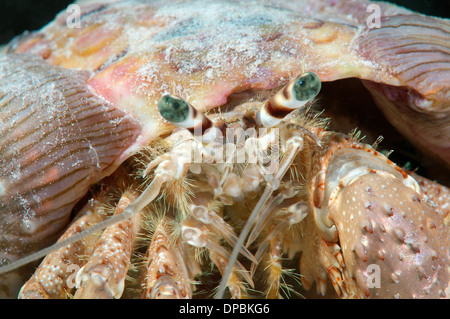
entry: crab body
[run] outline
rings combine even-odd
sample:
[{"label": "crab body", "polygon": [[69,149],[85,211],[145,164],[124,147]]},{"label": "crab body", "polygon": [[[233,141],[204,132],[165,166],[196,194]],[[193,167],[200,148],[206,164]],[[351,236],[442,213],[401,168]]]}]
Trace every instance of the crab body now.
[{"label": "crab body", "polygon": [[[62,13],[46,27],[13,42],[0,60],[2,161],[0,166],[1,262],[6,264],[48,245],[62,234],[60,243],[103,219],[106,229],[102,236],[92,232],[87,238],[56,247],[21,290],[20,297],[60,298],[73,294],[76,298],[136,296],[192,298],[195,290],[192,280],[204,273],[208,259],[222,276],[232,298],[246,297],[255,286],[267,297],[279,297],[284,278],[289,272],[283,267],[283,257],[301,253],[299,271],[303,288],[310,289],[314,281],[318,292],[325,295],[328,278],[339,297],[444,297],[449,280],[448,188],[424,179],[417,180],[373,148],[352,137],[326,130],[324,122],[304,111],[313,99],[298,86],[305,71],[314,72],[322,82],[352,77],[363,79],[389,120],[415,144],[431,152],[438,162],[448,163],[448,84],[446,80],[448,21],[414,14],[403,9],[379,3],[383,7],[382,28],[372,30],[365,25],[364,14],[344,1],[332,19],[322,4],[276,2],[214,2],[150,3],[124,2],[81,5],[80,28],[67,28],[68,13]],[[125,280],[134,251],[139,251],[141,231],[150,235],[141,262],[130,270],[141,284],[133,286]],[[400,46],[393,45],[392,29],[408,32]],[[105,203],[116,206],[111,220],[100,213]],[[81,210],[78,206],[89,189],[94,196]],[[267,281],[255,282],[255,273],[267,270]],[[74,207],[79,216],[67,227]],[[378,271],[377,283],[371,282],[373,269]],[[393,54],[410,62],[406,68]],[[431,134],[431,121],[441,134]],[[418,55],[424,50],[435,50],[431,55]],[[247,132],[242,142],[236,132]],[[425,34],[431,43],[419,43]],[[228,142],[227,129],[235,133]],[[226,138],[213,143],[222,133]],[[417,118],[413,126],[404,123]]]}]

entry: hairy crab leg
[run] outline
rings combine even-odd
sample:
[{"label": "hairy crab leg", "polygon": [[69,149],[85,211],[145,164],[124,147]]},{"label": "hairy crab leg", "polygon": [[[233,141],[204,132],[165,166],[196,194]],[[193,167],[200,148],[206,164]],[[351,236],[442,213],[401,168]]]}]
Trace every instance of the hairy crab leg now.
[{"label": "hairy crab leg", "polygon": [[280,209],[274,214],[278,215],[276,220],[280,220],[272,229],[269,234],[262,242],[263,243],[267,241],[271,240],[276,236],[282,232],[288,230],[292,226],[298,224],[307,216],[309,209],[308,205],[302,201],[293,204],[285,208]]},{"label": "hairy crab leg", "polygon": [[[280,212],[280,209],[274,209],[279,206],[284,200],[292,198],[297,195],[297,190],[295,185],[287,185],[282,185],[286,188],[280,192],[277,196],[272,199],[266,208],[262,212],[261,216],[258,216],[258,220],[255,225],[248,237],[247,242],[245,246],[248,247],[252,244],[275,215]],[[288,223],[298,220],[298,217],[294,216],[297,210],[296,206],[301,206],[301,203],[297,203],[287,209],[287,212],[283,214],[283,218],[287,218]]]},{"label": "hairy crab leg", "polygon": [[[239,278],[244,277],[245,282],[249,284],[252,289],[255,286],[251,276],[245,268],[241,263],[237,262],[235,268],[229,277],[227,285],[233,299],[242,299],[246,297],[247,293],[247,289],[246,284]],[[222,276],[229,262],[230,257],[230,253],[221,247],[221,249],[217,249],[210,252],[210,257],[218,268]]]},{"label": "hairy crab leg", "polygon": [[307,215],[309,208],[307,204],[302,201],[300,201],[289,206],[278,210],[272,215],[278,215],[275,221],[278,221],[278,224],[276,224],[268,230],[268,234],[259,244],[258,250],[255,254],[255,258],[257,262],[252,264],[250,273],[253,275],[255,273],[256,269],[264,256],[266,250],[269,246],[270,241],[271,242],[278,236],[289,229],[292,226],[300,223]]},{"label": "hairy crab leg", "polygon": [[192,298],[192,285],[190,279],[194,277],[190,270],[192,267],[188,267],[187,262],[194,262],[186,257],[179,241],[172,242],[169,237],[167,228],[168,220],[162,219],[154,231],[151,242],[146,254],[146,258],[143,274],[141,297],[145,299],[188,299]]},{"label": "hairy crab leg", "polygon": [[283,275],[283,268],[281,263],[283,254],[282,239],[275,236],[270,242],[270,251],[268,255],[266,270],[268,272],[267,283],[268,281],[268,286],[266,290],[266,296],[271,299],[280,298],[280,290],[281,278]]},{"label": "hairy crab leg", "polygon": [[[199,248],[207,248],[211,259],[223,275],[229,260],[230,256],[229,252],[218,242],[220,238],[210,231],[207,226],[193,219],[187,218],[182,224],[182,240],[192,246]],[[252,279],[240,262],[236,262],[228,279],[227,286],[232,293],[232,298],[241,298],[246,293],[246,289],[243,283],[239,278],[242,276],[253,288],[254,284]]]},{"label": "hairy crab leg", "polygon": [[[76,278],[77,290],[74,297],[76,299],[107,298],[108,299],[121,297],[125,286],[125,281],[129,266],[136,233],[139,231],[139,225],[140,215],[136,214],[127,220],[122,221],[106,228],[101,237],[96,243],[92,255],[89,260],[78,272]],[[139,196],[131,191],[127,191],[122,196],[118,204],[115,209],[114,215],[121,214],[126,207]]]},{"label": "hairy crab leg", "polygon": [[[227,241],[230,246],[234,247],[238,239],[232,227],[227,223],[218,215],[213,211],[207,208],[207,204],[202,206],[199,202],[203,194],[198,194],[194,200],[195,204],[191,204],[190,209],[190,214],[196,219],[201,222],[209,228],[211,232],[215,233],[223,237]],[[246,247],[242,247],[241,253],[246,257],[253,262],[256,261],[254,257],[248,250]]]},{"label": "hairy crab leg", "polygon": [[322,265],[319,254],[320,248],[321,238],[316,227],[313,214],[308,214],[302,224],[302,235],[299,241],[301,248],[301,257],[299,263],[300,274],[301,274],[300,280],[303,288],[307,291],[309,291],[315,282],[316,288],[316,293],[319,295],[325,296],[327,291],[328,278],[328,274],[324,266]]}]

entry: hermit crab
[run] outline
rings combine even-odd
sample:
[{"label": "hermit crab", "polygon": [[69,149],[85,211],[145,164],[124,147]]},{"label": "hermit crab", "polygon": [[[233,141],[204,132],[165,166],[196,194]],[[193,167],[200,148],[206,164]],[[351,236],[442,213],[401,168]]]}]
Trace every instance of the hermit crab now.
[{"label": "hermit crab", "polygon": [[[449,55],[450,25],[448,20],[425,16],[386,3],[361,1],[251,1],[245,2],[229,1],[118,1],[77,3],[42,29],[13,39],[0,58],[0,290],[4,297],[35,298],[271,298],[290,297],[310,291],[342,298],[446,298],[449,284],[449,189],[394,163],[377,147],[381,139],[373,139],[370,146],[358,130],[341,133],[340,108],[334,116],[325,89],[326,83],[348,78],[359,78],[384,115],[442,174],[443,183],[447,181],[449,164]],[[377,24],[368,23],[368,7],[380,10]],[[332,120],[327,120],[317,107],[322,107]]]}]

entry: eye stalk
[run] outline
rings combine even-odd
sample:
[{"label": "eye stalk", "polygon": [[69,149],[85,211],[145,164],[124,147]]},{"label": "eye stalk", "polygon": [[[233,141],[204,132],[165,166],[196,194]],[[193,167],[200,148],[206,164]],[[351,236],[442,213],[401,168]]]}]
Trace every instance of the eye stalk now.
[{"label": "eye stalk", "polygon": [[321,87],[321,82],[318,76],[314,73],[310,72],[306,72],[306,73],[300,76],[295,82],[292,88],[292,94],[295,99],[299,101],[308,101],[312,99],[317,96],[320,91]]},{"label": "eye stalk", "polygon": [[281,122],[281,120],[294,110],[303,108],[317,96],[321,88],[321,82],[318,76],[314,73],[310,72],[306,72],[293,79],[284,87],[261,106],[256,115],[256,119],[257,123],[265,127],[272,127]]},{"label": "eye stalk", "polygon": [[167,95],[162,96],[158,103],[158,109],[162,117],[168,121],[172,123],[180,123],[188,120],[191,115],[191,111],[189,106],[187,102],[182,99],[177,97],[170,94],[165,94]]},{"label": "eye stalk", "polygon": [[187,129],[195,136],[199,136],[207,143],[215,138],[218,129],[211,120],[196,109],[190,104],[182,98],[170,94],[166,94],[161,97],[158,103],[158,109],[162,117],[178,127]]}]

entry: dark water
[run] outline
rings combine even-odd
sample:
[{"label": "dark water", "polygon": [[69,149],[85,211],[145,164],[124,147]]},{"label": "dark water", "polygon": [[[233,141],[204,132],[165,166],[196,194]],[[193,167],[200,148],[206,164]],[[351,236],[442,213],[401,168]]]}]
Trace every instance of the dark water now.
[{"label": "dark water", "polygon": [[[53,19],[57,13],[65,9],[74,0],[0,0],[0,44],[6,43],[16,35],[20,34],[26,30],[36,30],[41,28]],[[450,18],[450,0],[393,0],[392,2],[412,10],[426,14],[441,17]]]}]

